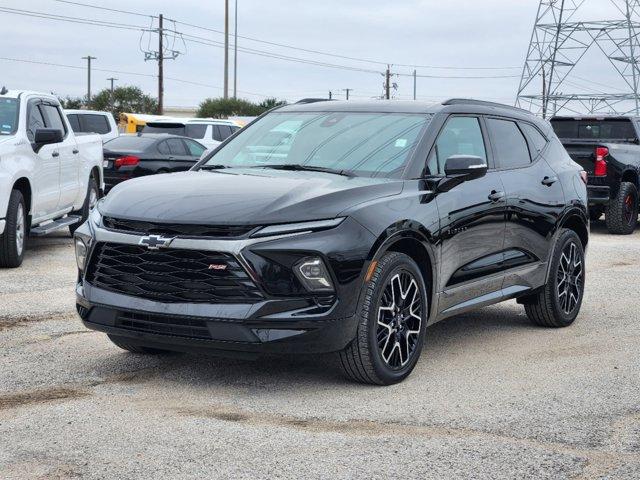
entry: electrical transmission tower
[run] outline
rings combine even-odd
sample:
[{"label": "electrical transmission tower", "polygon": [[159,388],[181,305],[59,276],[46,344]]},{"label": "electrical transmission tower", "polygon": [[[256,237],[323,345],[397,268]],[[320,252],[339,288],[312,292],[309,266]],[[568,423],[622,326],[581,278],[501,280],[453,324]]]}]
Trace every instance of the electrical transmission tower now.
[{"label": "electrical transmission tower", "polygon": [[[596,3],[602,8],[603,0],[541,0],[538,9],[517,95],[516,105],[529,110],[546,118],[562,110],[574,113],[638,113],[640,105],[638,96],[640,77],[638,65],[640,61],[640,0],[609,0],[612,16],[607,20],[578,20],[579,16],[585,9],[585,4]],[[566,94],[567,88],[575,85],[570,74],[592,47],[602,54],[602,64],[610,67],[623,82],[620,91],[613,93],[586,88],[592,93],[581,91]]]}]

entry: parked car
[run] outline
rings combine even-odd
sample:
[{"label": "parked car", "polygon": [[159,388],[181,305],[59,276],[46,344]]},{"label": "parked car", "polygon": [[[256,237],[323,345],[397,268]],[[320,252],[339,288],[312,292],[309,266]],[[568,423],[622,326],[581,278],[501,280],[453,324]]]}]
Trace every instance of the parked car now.
[{"label": "parked car", "polygon": [[207,148],[215,148],[223,141],[241,128],[234,122],[230,120],[204,119],[166,119],[164,120],[148,121],[142,131],[144,133],[166,133],[188,137],[196,140]]},{"label": "parked car", "polygon": [[102,141],[98,135],[75,136],[56,98],[50,95],[17,90],[5,91],[0,92],[0,267],[19,267],[23,261],[27,235],[44,235],[63,228],[68,228],[73,232],[78,225],[87,219],[89,211],[97,202],[103,185],[102,162]]},{"label": "parked car", "polygon": [[551,119],[551,124],[571,157],[587,171],[589,180],[588,189],[591,220],[598,220],[604,213],[608,232],[615,234],[631,234],[635,229],[638,223],[640,160],[640,118],[631,116],[567,117],[556,116]]},{"label": "parked car", "polygon": [[114,118],[110,112],[86,110],[65,110],[65,113],[75,134],[86,133],[94,133],[100,135],[104,143],[118,136],[119,134],[118,128]]},{"label": "parked car", "polygon": [[135,135],[122,135],[104,144],[104,160],[103,164],[105,179],[105,190],[107,194],[116,184],[129,179],[149,175],[189,170],[198,161],[205,150],[204,146],[192,139],[166,134],[139,134]]},{"label": "parked car", "polygon": [[[389,384],[403,380],[414,367],[422,351],[427,324],[515,297],[535,325],[566,328],[576,319],[583,299],[588,225],[586,174],[567,154],[548,123],[514,107],[469,100],[451,100],[437,106],[415,102],[322,102],[290,105],[269,112],[197,164],[191,171],[123,183],[98,204],[89,221],[76,232],[76,255],[81,275],[76,288],[78,312],[87,327],[107,333],[116,346],[140,354],[175,350],[254,356],[266,353],[303,353],[336,352],[347,376],[362,383]],[[279,148],[282,136],[272,132],[291,131],[286,157]],[[270,164],[264,148],[270,138],[279,156]]]}]

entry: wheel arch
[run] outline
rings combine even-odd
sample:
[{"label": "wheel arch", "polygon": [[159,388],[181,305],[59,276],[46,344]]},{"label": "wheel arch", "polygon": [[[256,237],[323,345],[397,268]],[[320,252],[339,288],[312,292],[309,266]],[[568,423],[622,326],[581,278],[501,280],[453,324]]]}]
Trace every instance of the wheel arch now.
[{"label": "wheel arch", "polygon": [[378,259],[388,252],[397,252],[406,254],[416,262],[428,287],[427,292],[430,312],[429,319],[433,318],[435,310],[434,305],[436,298],[436,263],[434,247],[425,228],[417,228],[412,224],[411,226],[407,225],[399,229],[397,225],[390,227],[380,236],[374,245],[369,255],[370,265],[376,265]]},{"label": "wheel arch", "polygon": [[574,209],[565,213],[559,223],[558,233],[563,228],[569,229],[575,232],[580,239],[584,250],[587,248],[589,240],[589,221],[585,214],[582,210]]},{"label": "wheel arch", "polygon": [[30,181],[26,177],[22,177],[15,181],[12,189],[17,189],[22,193],[25,203],[26,209],[30,218],[31,215],[32,206],[33,198],[33,193]]},{"label": "wheel arch", "polygon": [[636,188],[640,189],[640,185],[638,171],[634,169],[627,169],[622,173],[621,182],[628,182],[633,183],[636,187]]},{"label": "wheel arch", "polygon": [[101,176],[101,172],[98,166],[94,166],[91,170],[90,175],[96,182],[99,191],[101,190],[102,180]]}]

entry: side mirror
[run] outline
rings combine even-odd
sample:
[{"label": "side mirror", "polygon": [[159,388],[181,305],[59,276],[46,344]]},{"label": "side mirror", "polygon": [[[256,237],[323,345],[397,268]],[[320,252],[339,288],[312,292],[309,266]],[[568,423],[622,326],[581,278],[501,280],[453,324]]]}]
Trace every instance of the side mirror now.
[{"label": "side mirror", "polygon": [[41,128],[36,130],[34,137],[34,149],[37,153],[44,145],[59,143],[63,142],[63,132],[58,129]]},{"label": "side mirror", "polygon": [[486,175],[488,168],[486,161],[481,157],[465,155],[454,155],[447,158],[445,162],[445,176],[440,182],[438,186],[438,191],[447,191],[464,182],[480,178]]}]

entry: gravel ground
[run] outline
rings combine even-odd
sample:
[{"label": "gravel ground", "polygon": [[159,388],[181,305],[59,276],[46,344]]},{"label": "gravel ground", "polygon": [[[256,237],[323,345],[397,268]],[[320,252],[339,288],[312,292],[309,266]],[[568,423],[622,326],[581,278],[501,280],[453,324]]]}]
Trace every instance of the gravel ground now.
[{"label": "gravel ground", "polygon": [[386,388],[357,385],[344,381],[327,357],[277,358],[255,362],[180,355],[159,358],[131,355],[117,349],[101,334],[84,330],[74,311],[75,264],[70,237],[59,236],[33,240],[22,269],[0,271],[0,479],[77,478],[102,479],[195,478],[490,478],[640,478],[640,316],[637,308],[640,232],[626,237],[609,236],[601,225],[595,225],[588,257],[587,293],[580,318],[572,327],[558,331],[530,326],[521,307],[510,302],[445,321],[430,328],[423,356],[407,382]]}]

